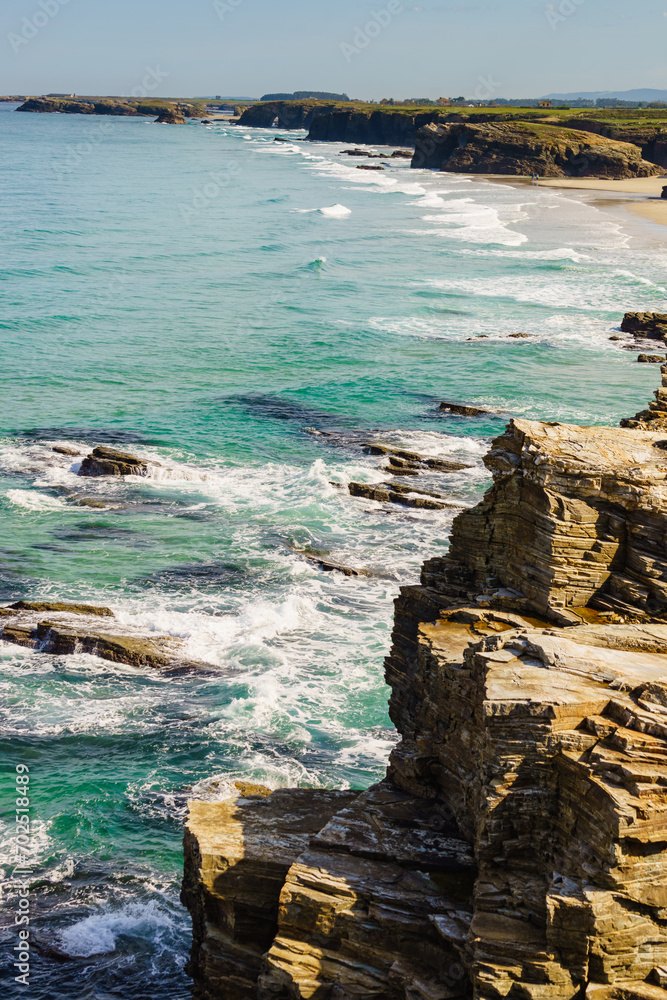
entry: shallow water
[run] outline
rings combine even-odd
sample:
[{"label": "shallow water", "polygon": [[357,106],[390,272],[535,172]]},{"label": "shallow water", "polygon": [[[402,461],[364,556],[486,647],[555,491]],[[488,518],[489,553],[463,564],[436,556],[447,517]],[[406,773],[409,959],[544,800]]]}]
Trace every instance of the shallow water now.
[{"label": "shallow water", "polygon": [[[180,675],[118,666],[84,655],[60,658],[4,645],[0,651],[0,745],[4,767],[2,842],[8,849],[14,767],[30,766],[35,874],[31,883],[35,942],[31,998],[186,997],[189,921],[178,901],[183,816],[191,794],[219,797],[236,777],[286,784],[364,787],[382,774],[396,737],[388,718],[382,665],[398,586],[416,581],[423,558],[445,552],[452,513],[391,509],[351,497],[335,483],[383,481],[383,462],[358,448],[366,435],[472,466],[445,479],[448,496],[460,507],[474,503],[489,482],[480,460],[503,417],[468,420],[438,413],[442,398],[479,403],[514,415],[586,423],[613,422],[643,406],[657,382],[656,371],[610,341],[626,309],[665,309],[667,252],[660,239],[563,192],[413,171],[395,160],[384,172],[358,171],[336,144],[308,144],[302,135],[215,126],[157,127],[144,120],[13,114],[0,104],[3,390],[0,441],[0,598],[81,599],[110,605],[122,620],[183,638],[188,657],[210,665],[199,673]],[[75,475],[80,457],[53,453],[54,443],[82,453],[106,441],[162,463],[148,480],[82,480]],[[376,575],[356,578],[324,573],[293,550],[308,547]],[[1,916],[5,959],[15,941],[11,895]],[[23,995],[7,958],[5,996]]]}]

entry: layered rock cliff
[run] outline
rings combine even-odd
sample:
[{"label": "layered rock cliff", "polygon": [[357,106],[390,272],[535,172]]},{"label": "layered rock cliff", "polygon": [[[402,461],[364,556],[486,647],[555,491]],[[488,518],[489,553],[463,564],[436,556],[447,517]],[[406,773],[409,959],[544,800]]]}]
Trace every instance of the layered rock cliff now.
[{"label": "layered rock cliff", "polygon": [[[591,176],[613,178],[648,176],[658,172],[645,166],[667,166],[667,131],[664,120],[650,120],[628,123],[597,120],[585,114],[561,119],[539,110],[481,111],[379,107],[364,105],[354,102],[277,100],[257,103],[243,111],[239,125],[267,128],[275,123],[282,129],[307,129],[309,140],[411,146],[417,147],[414,166],[470,172],[520,174],[538,173],[543,176]],[[453,156],[451,165],[442,167]]]},{"label": "layered rock cliff", "polygon": [[386,662],[391,716],[401,736],[384,781],[363,793],[240,789],[226,803],[192,803],[186,830],[184,900],[193,914],[194,938],[191,969],[206,997],[428,1000],[576,1000],[667,1000],[667,453],[661,433],[639,428],[589,428],[516,420],[494,444],[486,460],[495,482],[480,504],[455,518],[449,555],[425,563],[420,586],[404,587],[397,601],[392,651]]},{"label": "layered rock cliff", "polygon": [[661,167],[643,160],[639,146],[543,123],[510,122],[441,124],[429,123],[417,131],[413,167],[456,172],[516,175],[537,174],[544,177],[587,176],[615,179],[652,176],[661,173]]}]

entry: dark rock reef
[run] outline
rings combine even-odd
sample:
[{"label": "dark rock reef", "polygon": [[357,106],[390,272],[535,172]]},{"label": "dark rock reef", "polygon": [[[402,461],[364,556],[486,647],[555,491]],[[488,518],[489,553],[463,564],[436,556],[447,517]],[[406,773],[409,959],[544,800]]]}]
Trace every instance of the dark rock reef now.
[{"label": "dark rock reef", "polygon": [[584,176],[616,179],[653,176],[661,173],[661,168],[642,159],[641,150],[637,146],[584,132],[543,124],[514,121],[482,124],[427,124],[418,131],[412,167],[454,172],[514,175],[537,175],[545,177]]},{"label": "dark rock reef", "polygon": [[47,98],[29,98],[16,110],[20,112],[126,116],[150,116],[175,114],[190,118],[200,118],[205,116],[203,103],[199,103],[137,100],[108,99],[87,99],[83,100]]},{"label": "dark rock reef", "polygon": [[403,588],[396,604],[393,646],[386,663],[391,717],[402,738],[392,755],[386,781],[343,801],[319,790],[237,793],[223,803],[192,802],[186,830],[184,900],[193,915],[194,937],[190,970],[207,998],[310,1000],[667,1000],[667,490],[667,441],[649,429],[581,427],[513,420],[486,457],[495,482],[480,504],[455,518],[449,554],[424,564],[421,585]]},{"label": "dark rock reef", "polygon": [[643,312],[644,313],[626,313],[621,325],[621,330],[626,333],[631,333],[636,339],[651,339],[667,341],[667,314]]},{"label": "dark rock reef", "polygon": [[159,466],[160,463],[153,462],[149,463],[132,455],[107,446],[98,446],[82,461],[78,474],[82,477],[122,476],[129,475],[147,477],[151,466]]},{"label": "dark rock reef", "polygon": [[162,112],[156,120],[156,123],[161,124],[186,124],[187,121],[184,115],[179,111],[175,109],[170,109]]}]

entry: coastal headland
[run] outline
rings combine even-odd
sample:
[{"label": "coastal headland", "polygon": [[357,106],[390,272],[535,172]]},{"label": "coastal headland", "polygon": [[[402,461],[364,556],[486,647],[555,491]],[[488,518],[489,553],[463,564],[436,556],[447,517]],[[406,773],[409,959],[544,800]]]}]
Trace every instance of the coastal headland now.
[{"label": "coastal headland", "polygon": [[[427,111],[412,107],[381,107],[354,102],[315,100],[273,100],[236,108],[238,125],[245,127],[269,128],[275,125],[284,130],[308,130],[308,140],[406,146],[415,148],[412,166],[454,172],[547,177],[589,177],[619,180],[655,177],[667,168],[667,112],[655,109],[615,110],[611,109],[549,110],[495,108],[444,110],[436,108]],[[77,100],[66,98],[30,98],[16,110],[23,112],[49,113],[158,116],[159,121],[176,122],[189,118],[202,119],[208,115],[204,101],[128,101],[121,99]]]},{"label": "coastal headland", "polygon": [[401,736],[384,781],[360,793],[301,788],[277,791],[241,784],[222,802],[193,801],[186,825],[183,900],[192,914],[194,935],[190,971],[208,1000],[382,997],[388,1000],[497,1000],[509,996],[527,1000],[663,1000],[667,997],[666,844],[667,566],[663,547],[667,521],[667,365],[654,403],[619,429],[512,420],[485,457],[494,483],[481,502],[455,518],[449,554],[424,563],[420,585],[404,587],[396,601],[393,646],[386,663],[391,718]]}]

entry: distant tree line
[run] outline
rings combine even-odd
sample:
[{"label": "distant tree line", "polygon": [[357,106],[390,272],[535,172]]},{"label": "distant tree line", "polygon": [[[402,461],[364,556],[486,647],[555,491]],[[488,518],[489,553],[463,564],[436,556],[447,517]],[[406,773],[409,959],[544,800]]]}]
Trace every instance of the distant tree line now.
[{"label": "distant tree line", "polygon": [[290,100],[304,100],[313,99],[343,101],[347,102],[351,100],[347,94],[341,94],[325,92],[307,91],[299,91],[292,93],[284,93],[266,94],[259,99],[263,101]]}]

